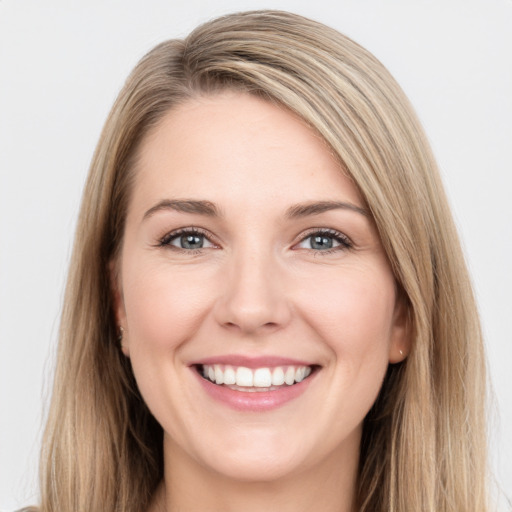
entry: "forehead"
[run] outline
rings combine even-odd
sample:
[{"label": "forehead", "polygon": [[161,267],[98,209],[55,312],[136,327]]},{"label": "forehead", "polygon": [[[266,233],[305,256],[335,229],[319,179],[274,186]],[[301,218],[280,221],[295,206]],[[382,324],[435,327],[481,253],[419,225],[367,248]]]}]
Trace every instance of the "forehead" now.
[{"label": "forehead", "polygon": [[225,92],[212,96],[193,98],[169,112],[142,142],[138,156],[133,201],[136,208],[140,202],[155,202],[167,197],[198,197],[223,204],[265,205],[314,200],[346,200],[362,205],[359,193],[323,140],[299,118],[287,110],[245,93]]}]

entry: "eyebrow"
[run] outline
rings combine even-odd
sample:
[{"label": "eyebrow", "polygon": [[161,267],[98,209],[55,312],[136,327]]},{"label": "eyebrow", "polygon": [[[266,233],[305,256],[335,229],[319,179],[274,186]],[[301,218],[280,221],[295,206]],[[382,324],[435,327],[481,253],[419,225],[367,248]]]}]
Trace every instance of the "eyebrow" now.
[{"label": "eyebrow", "polygon": [[294,205],[289,208],[286,213],[287,218],[292,219],[321,214],[325,212],[337,209],[341,209],[353,211],[366,217],[370,217],[369,211],[352,203],[336,201],[320,201],[318,202],[313,202]]},{"label": "eyebrow", "polygon": [[144,220],[150,217],[159,211],[172,210],[179,212],[197,214],[212,217],[221,217],[220,212],[214,203],[204,200],[176,200],[164,199],[144,213],[143,220]]},{"label": "eyebrow", "polygon": [[[189,213],[213,217],[221,217],[220,211],[214,203],[205,200],[173,199],[175,200],[166,199],[161,201],[144,213],[143,220],[148,218],[160,211],[172,210],[183,213]],[[331,201],[318,201],[293,205],[287,209],[285,216],[289,219],[293,219],[316,215],[332,210],[341,209],[353,211],[366,217],[370,217],[369,212],[365,209],[349,202]]]}]

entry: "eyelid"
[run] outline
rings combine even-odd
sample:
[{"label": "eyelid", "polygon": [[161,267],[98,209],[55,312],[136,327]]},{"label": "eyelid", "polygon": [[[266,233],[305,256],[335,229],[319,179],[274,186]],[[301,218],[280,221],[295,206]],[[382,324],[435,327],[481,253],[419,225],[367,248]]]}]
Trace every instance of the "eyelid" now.
[{"label": "eyelid", "polygon": [[209,249],[210,247],[195,249],[184,249],[170,244],[170,242],[182,235],[187,234],[197,235],[202,236],[216,248],[220,246],[213,235],[205,229],[193,226],[187,226],[189,227],[180,228],[167,232],[162,236],[157,239],[157,247],[166,247],[177,251],[181,251],[189,253],[201,251],[204,249]]},{"label": "eyelid", "polygon": [[310,237],[314,235],[326,235],[331,237],[337,240],[341,244],[338,246],[330,249],[320,250],[316,250],[311,249],[313,252],[321,254],[327,254],[338,251],[343,250],[347,250],[353,248],[354,244],[348,236],[341,232],[337,230],[330,228],[310,228],[305,232],[301,233],[299,240],[295,243],[293,247],[295,247],[299,244],[303,242]]}]

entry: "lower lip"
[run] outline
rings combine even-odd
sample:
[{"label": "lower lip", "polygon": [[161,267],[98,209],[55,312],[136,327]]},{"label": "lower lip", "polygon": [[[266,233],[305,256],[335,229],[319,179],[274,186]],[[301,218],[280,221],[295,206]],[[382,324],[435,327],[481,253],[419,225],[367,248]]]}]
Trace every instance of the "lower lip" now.
[{"label": "lower lip", "polygon": [[204,378],[194,369],[192,369],[198,378],[201,385],[208,395],[214,399],[227,405],[235,410],[251,412],[260,412],[275,409],[289,402],[303,394],[307,389],[312,379],[316,376],[317,372],[313,373],[303,381],[290,386],[286,385],[275,390],[271,391],[263,391],[247,392],[235,390],[222,385],[217,385]]}]

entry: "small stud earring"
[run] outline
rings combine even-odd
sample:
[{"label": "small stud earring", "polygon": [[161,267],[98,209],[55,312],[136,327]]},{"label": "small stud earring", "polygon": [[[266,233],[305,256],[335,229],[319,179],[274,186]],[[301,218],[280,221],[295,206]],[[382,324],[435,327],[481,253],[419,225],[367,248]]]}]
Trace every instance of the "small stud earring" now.
[{"label": "small stud earring", "polygon": [[404,356],[404,354],[403,350],[400,349],[399,352],[401,356]]},{"label": "small stud earring", "polygon": [[118,341],[121,345],[122,347],[122,343],[124,332],[124,331],[123,327],[120,326],[119,329]]}]

